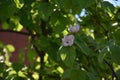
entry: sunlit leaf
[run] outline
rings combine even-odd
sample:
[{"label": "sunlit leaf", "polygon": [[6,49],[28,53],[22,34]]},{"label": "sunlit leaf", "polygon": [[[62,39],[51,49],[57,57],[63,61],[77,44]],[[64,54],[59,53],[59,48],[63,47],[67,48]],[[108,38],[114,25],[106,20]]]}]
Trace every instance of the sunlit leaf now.
[{"label": "sunlit leaf", "polygon": [[73,47],[63,47],[60,51],[59,53],[62,60],[65,64],[67,67],[72,67],[76,56],[76,53]]},{"label": "sunlit leaf", "polygon": [[15,50],[14,46],[10,44],[8,44],[7,46],[6,44],[6,49],[10,52],[14,52]]}]

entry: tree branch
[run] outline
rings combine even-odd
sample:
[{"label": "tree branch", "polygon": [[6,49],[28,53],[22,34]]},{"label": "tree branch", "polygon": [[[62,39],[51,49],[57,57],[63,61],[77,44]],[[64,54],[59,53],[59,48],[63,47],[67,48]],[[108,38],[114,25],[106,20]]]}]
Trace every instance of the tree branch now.
[{"label": "tree branch", "polygon": [[[30,36],[31,34],[32,33],[27,32],[17,31],[6,29],[8,30],[0,29],[0,33],[4,32],[13,33],[19,34],[22,35]],[[38,35],[32,34],[34,36],[36,36]]]},{"label": "tree branch", "polygon": [[115,76],[116,80],[120,80],[119,79],[116,73],[115,72],[113,67],[112,64],[108,63],[105,59],[104,62],[108,65],[112,72],[114,78]]},{"label": "tree branch", "polygon": [[10,30],[8,30],[0,29],[0,32],[4,32],[17,33],[18,34],[25,35],[29,36],[30,34],[26,32],[21,32]]}]

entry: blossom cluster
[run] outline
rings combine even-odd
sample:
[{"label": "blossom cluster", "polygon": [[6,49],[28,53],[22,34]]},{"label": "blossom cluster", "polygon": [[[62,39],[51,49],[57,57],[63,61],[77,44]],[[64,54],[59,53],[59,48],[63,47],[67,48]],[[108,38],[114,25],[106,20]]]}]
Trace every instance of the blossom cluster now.
[{"label": "blossom cluster", "polygon": [[[65,35],[62,39],[62,45],[65,46],[72,46],[74,43],[74,38],[75,40],[74,35]],[[70,25],[69,30],[69,31],[73,33],[77,33],[79,31],[80,27],[80,26],[81,25],[77,24],[74,26]]]}]

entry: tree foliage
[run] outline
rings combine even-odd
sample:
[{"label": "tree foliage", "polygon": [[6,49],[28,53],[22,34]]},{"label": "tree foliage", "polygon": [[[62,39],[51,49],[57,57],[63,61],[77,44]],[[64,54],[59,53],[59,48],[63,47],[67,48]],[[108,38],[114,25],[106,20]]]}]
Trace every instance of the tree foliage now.
[{"label": "tree foliage", "polygon": [[[0,0],[0,20],[2,28],[1,27],[0,32],[7,32],[30,36],[29,37],[30,45],[26,46],[28,50],[27,55],[30,65],[24,65],[25,56],[24,58],[24,52],[19,52],[19,62],[10,62],[10,57],[12,52],[14,52],[14,46],[10,45],[5,45],[4,42],[0,42],[0,79],[13,80],[42,80],[104,80],[120,80],[120,36],[119,38],[120,30],[120,7],[115,7],[110,3],[106,1],[100,0]],[[70,29],[70,25],[73,25],[74,28],[79,23],[80,27],[73,30]],[[23,33],[22,29],[26,29],[28,31]],[[69,42],[69,39],[72,39],[73,43]],[[73,38],[68,37],[69,35],[73,35]],[[83,16],[79,15],[84,12]],[[67,44],[63,45],[65,41]]]}]

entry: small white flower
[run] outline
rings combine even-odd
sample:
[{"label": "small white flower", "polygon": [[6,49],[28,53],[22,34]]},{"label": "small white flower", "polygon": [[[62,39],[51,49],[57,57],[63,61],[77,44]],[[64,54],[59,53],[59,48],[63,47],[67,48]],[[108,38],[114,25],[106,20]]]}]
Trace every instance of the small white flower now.
[{"label": "small white flower", "polygon": [[67,35],[63,37],[62,40],[62,45],[65,46],[72,46],[74,42],[74,36],[72,35]]},{"label": "small white flower", "polygon": [[70,25],[70,29],[69,27],[70,32],[77,33],[79,31],[80,27],[80,26],[81,25],[77,24],[74,26]]}]

